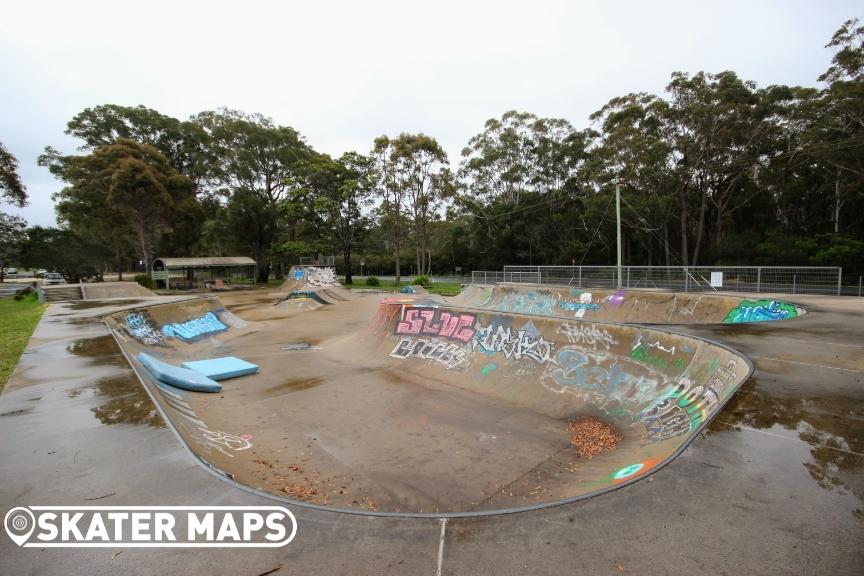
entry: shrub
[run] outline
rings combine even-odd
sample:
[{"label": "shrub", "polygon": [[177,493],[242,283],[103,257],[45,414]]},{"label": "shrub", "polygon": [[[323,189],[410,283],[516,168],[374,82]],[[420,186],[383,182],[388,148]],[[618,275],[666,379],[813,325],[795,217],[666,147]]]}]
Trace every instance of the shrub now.
[{"label": "shrub", "polygon": [[432,283],[428,276],[422,275],[424,276],[419,276],[415,278],[412,284],[421,286],[424,288],[428,288]]},{"label": "shrub", "polygon": [[366,280],[366,285],[369,286],[379,286],[380,284],[379,279],[375,276],[368,276]]},{"label": "shrub", "polygon": [[146,274],[138,274],[134,276],[135,282],[144,287],[148,289],[153,289],[155,286],[154,282],[150,275]]}]

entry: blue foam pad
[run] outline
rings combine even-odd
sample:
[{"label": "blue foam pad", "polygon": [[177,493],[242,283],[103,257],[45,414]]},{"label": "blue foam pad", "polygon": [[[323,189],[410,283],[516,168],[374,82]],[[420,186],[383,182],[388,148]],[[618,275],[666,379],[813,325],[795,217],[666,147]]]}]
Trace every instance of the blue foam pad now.
[{"label": "blue foam pad", "polygon": [[226,357],[195,361],[190,361],[182,363],[184,367],[199,373],[213,380],[222,380],[257,373],[260,368],[256,365],[232,356]]},{"label": "blue foam pad", "polygon": [[136,358],[155,378],[161,382],[180,388],[192,391],[207,392],[218,392],[222,390],[222,386],[213,380],[202,374],[193,370],[172,365],[158,360],[146,353],[140,353]]}]

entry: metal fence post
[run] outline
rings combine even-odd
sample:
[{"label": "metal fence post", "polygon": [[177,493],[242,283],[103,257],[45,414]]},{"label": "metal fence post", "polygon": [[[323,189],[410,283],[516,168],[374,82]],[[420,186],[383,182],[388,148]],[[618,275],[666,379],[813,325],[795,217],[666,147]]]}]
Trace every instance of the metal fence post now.
[{"label": "metal fence post", "polygon": [[797,276],[793,274],[793,278],[792,291],[793,295],[796,294],[796,282]]},{"label": "metal fence post", "polygon": [[757,287],[756,292],[759,293],[761,289],[761,267],[757,267]]},{"label": "metal fence post", "polygon": [[582,266],[579,266],[578,273],[578,286],[581,290],[582,284]]},{"label": "metal fence post", "polygon": [[628,265],[627,270],[627,287],[629,290],[630,286],[630,268]]},{"label": "metal fence post", "polygon": [[838,297],[842,292],[842,268],[841,266],[838,270],[837,292]]},{"label": "metal fence post", "polygon": [[862,293],[862,277],[863,276],[859,275],[859,283],[858,296],[860,297]]},{"label": "metal fence post", "polygon": [[542,273],[541,269],[538,268],[538,284],[542,284]]},{"label": "metal fence post", "polygon": [[689,292],[689,274],[686,266],[683,268],[684,274],[684,288],[685,292]]}]

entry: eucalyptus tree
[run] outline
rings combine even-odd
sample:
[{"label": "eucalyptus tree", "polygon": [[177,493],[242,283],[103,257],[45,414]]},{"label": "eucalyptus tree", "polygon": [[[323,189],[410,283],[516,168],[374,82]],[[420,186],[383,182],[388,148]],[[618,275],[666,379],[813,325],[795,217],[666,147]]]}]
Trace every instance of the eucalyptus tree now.
[{"label": "eucalyptus tree", "polygon": [[98,238],[105,244],[112,247],[119,264],[122,260],[122,250],[132,242],[148,271],[153,258],[153,250],[160,235],[169,232],[177,215],[195,205],[194,185],[190,179],[178,173],[158,150],[152,146],[121,138],[114,143],[97,147],[90,154],[63,156],[50,150],[39,158],[40,164],[47,166],[53,174],[68,185],[54,195],[59,220],[75,232]]},{"label": "eucalyptus tree", "polygon": [[669,233],[675,188],[674,167],[674,149],[668,137],[667,125],[668,105],[663,99],[648,93],[631,94],[614,98],[591,116],[591,120],[599,125],[600,133],[598,144],[592,151],[591,181],[595,186],[609,190],[613,184],[619,185],[625,202],[624,214],[628,215],[624,241],[635,231],[643,233],[641,245],[647,248],[647,262],[653,263],[652,247],[659,238],[662,247],[665,265],[671,265]]},{"label": "eucalyptus tree", "polygon": [[234,110],[222,109],[218,111],[202,112],[193,118],[206,134],[209,185],[225,198],[236,225],[235,232],[239,241],[253,254],[258,264],[258,282],[266,283],[269,277],[271,250],[280,233],[280,204],[286,201],[292,191],[301,187],[306,170],[313,152],[294,128],[275,125],[270,119],[259,114],[247,114]]},{"label": "eucalyptus tree", "polygon": [[1,141],[0,144],[0,202],[6,202],[19,207],[25,206],[27,202],[27,194],[26,187],[21,180],[17,172],[18,166],[18,162],[14,155],[9,152]]},{"label": "eucalyptus tree", "polygon": [[356,244],[366,225],[364,213],[373,203],[374,181],[372,161],[369,157],[353,152],[348,152],[335,160],[326,155],[320,155],[310,165],[307,177],[307,185],[310,190],[312,211],[319,216],[323,224],[322,229],[330,239],[330,244],[341,252],[346,267],[345,276],[346,283],[352,283],[352,257]]},{"label": "eucalyptus tree", "polygon": [[[722,241],[723,228],[730,214],[747,204],[759,190],[755,180],[760,159],[760,139],[766,126],[761,115],[759,95],[753,82],[740,80],[734,72],[727,71],[716,74],[700,72],[694,75],[678,72],[672,73],[672,80],[666,88],[670,96],[668,120],[674,145],[678,155],[676,166],[680,186],[679,195],[682,208],[682,255],[685,264],[697,265],[705,236],[710,235],[711,246],[716,249]],[[691,256],[687,257],[686,230],[689,220],[687,207],[688,192],[695,196],[699,205],[696,216],[695,243]],[[707,221],[713,214],[713,223]]]}]

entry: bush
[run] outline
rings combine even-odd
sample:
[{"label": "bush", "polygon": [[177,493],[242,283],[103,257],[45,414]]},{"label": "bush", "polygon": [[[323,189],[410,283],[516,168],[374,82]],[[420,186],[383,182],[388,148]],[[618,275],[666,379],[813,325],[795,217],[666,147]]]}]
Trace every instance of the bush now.
[{"label": "bush", "polygon": [[375,276],[368,276],[366,280],[366,285],[369,286],[378,286],[381,284],[380,283],[379,279]]},{"label": "bush", "polygon": [[138,274],[134,276],[135,282],[144,287],[148,289],[152,289],[156,286],[150,275],[146,274]]},{"label": "bush", "polygon": [[432,283],[428,276],[422,275],[424,276],[419,276],[415,278],[412,284],[421,286],[424,288],[428,288]]}]

